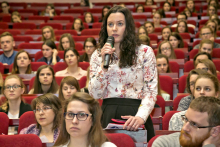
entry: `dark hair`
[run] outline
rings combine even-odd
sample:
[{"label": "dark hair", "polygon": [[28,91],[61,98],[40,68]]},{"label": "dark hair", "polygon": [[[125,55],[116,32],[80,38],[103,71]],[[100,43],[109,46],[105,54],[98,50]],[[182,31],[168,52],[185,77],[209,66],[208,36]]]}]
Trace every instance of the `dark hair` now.
[{"label": "dark hair", "polygon": [[79,93],[80,91],[80,87],[78,82],[76,78],[71,76],[66,76],[68,77],[64,77],[61,82],[60,84],[59,91],[59,99],[62,101],[66,100],[65,99],[63,95],[62,89],[64,84],[66,83],[67,85],[74,86]]},{"label": "dark hair", "polygon": [[[193,12],[197,12],[195,9],[195,3],[192,11]],[[192,1],[194,4],[194,0],[187,0],[187,1],[186,5],[189,1]],[[186,6],[188,9],[187,5]]]},{"label": "dark hair", "polygon": [[91,12],[87,12],[83,15],[85,16],[84,19],[85,23],[86,21],[86,15],[89,14],[90,14],[91,18],[92,18],[90,23],[93,23],[94,22],[94,18]]},{"label": "dark hair", "polygon": [[116,12],[122,13],[125,17],[126,28],[124,34],[123,40],[121,42],[119,47],[120,49],[120,54],[119,59],[120,57],[119,66],[121,68],[127,67],[129,66],[136,65],[137,59],[136,50],[135,52],[136,47],[140,45],[140,41],[138,37],[136,37],[135,32],[135,26],[133,18],[129,9],[121,6],[117,6],[117,5],[110,9],[110,10],[106,15],[106,16],[103,21],[103,25],[101,29],[99,37],[100,49],[103,47],[106,42],[108,37],[107,28],[107,20],[110,14],[113,13],[118,13]]},{"label": "dark hair", "polygon": [[159,9],[155,12],[158,12],[160,14],[161,18],[166,18],[166,15],[164,10],[163,9]]},{"label": "dark hair", "polygon": [[178,28],[180,23],[182,22],[185,24],[185,29],[186,27],[185,32],[186,33],[190,32],[188,30],[188,28],[187,23],[184,21],[180,21],[180,22],[179,21],[175,30],[175,32],[179,33]]},{"label": "dark hair", "polygon": [[42,45],[43,48],[43,45],[46,45],[53,49],[56,49],[57,48],[54,42],[55,41],[50,40],[46,40]]},{"label": "dark hair", "polygon": [[208,120],[207,120],[210,126],[216,126],[220,125],[220,100],[218,98],[205,96],[201,96],[201,97],[194,99],[191,103],[189,107],[195,111],[201,112],[202,113],[207,112],[208,116]]},{"label": "dark hair", "polygon": [[142,29],[145,31],[147,37],[148,35],[148,33],[145,27],[146,26],[140,26],[138,29],[137,35],[139,38],[139,30]]},{"label": "dark hair", "polygon": [[138,9],[138,7],[142,7],[143,8],[143,12],[145,12],[144,6],[142,4],[138,4],[136,7],[136,13]]},{"label": "dark hair", "polygon": [[47,28],[50,30],[51,34],[51,38],[49,40],[55,41],[56,40],[54,30],[51,26],[44,26],[42,29],[42,41],[46,41],[46,38],[44,37],[43,30]]},{"label": "dark hair", "polygon": [[[169,29],[172,34],[172,29],[170,27],[166,26],[167,27],[163,27],[161,32],[163,36],[163,33],[164,29]],[[162,39],[163,39],[163,38],[162,37]]]},{"label": "dark hair", "polygon": [[208,58],[208,59],[212,61],[212,57],[209,53],[205,52],[200,52],[198,53],[194,56],[193,61],[193,62],[195,66],[195,62],[198,56],[202,55],[206,55]]},{"label": "dark hair", "polygon": [[[189,8],[186,7],[183,12],[187,15],[186,12],[187,11],[189,11],[190,15],[191,18],[192,14],[192,13]],[[187,17],[188,17],[189,16],[187,16]]]},{"label": "dark hair", "polygon": [[[84,43],[84,50],[85,48],[86,42],[90,42],[94,45],[95,49],[97,48],[97,44],[96,40],[92,37],[90,37],[86,39]],[[86,61],[84,62],[90,62],[89,59],[89,58],[86,52],[80,57],[80,62]]]},{"label": "dark hair", "polygon": [[[219,4],[217,0],[214,0],[215,1],[217,9],[219,9]],[[214,1],[212,0],[209,0],[208,5],[214,5],[210,3],[212,2],[210,1]]]},{"label": "dark hair", "polygon": [[75,44],[74,40],[71,35],[72,34],[66,33],[64,35],[63,33],[61,37],[60,38],[59,44],[59,48],[60,50],[64,50],[62,43],[62,39],[66,37],[68,38],[70,44],[70,48],[71,47],[75,48]]},{"label": "dark hair", "polygon": [[179,45],[178,43],[178,48],[183,48],[184,47],[184,43],[182,37],[178,34],[180,33],[174,32],[172,32],[168,37],[168,42],[171,36],[175,37],[178,41],[180,41]]},{"label": "dark hair", "polygon": [[[54,9],[53,15],[56,16],[57,15],[55,9],[54,5],[52,4],[47,4],[46,9],[49,5],[51,8],[52,9]],[[46,10],[44,10],[41,12],[41,16],[44,16],[46,12]]]},{"label": "dark hair", "polygon": [[109,10],[112,8],[108,5],[104,5],[106,6],[103,6],[102,11],[102,19],[101,20],[105,19],[104,18],[104,15],[103,10],[107,8]]},{"label": "dark hair", "polygon": [[[10,73],[15,74],[20,74],[18,64],[17,66],[17,61],[18,55],[22,53],[26,53],[28,57],[28,58],[31,62],[31,58],[28,52],[24,50],[20,50],[16,55],[14,59],[14,64],[13,65],[12,72]],[[25,73],[27,74],[31,74],[32,73],[31,64],[32,63],[30,63],[27,68],[27,69]]]},{"label": "dark hair", "polygon": [[144,28],[146,24],[150,23],[153,27],[154,29],[154,23],[150,21],[145,21],[144,26]]},{"label": "dark hair", "polygon": [[[166,2],[163,4],[163,9],[165,4],[168,4],[170,6],[170,9],[171,9],[171,4],[169,2]],[[169,11],[170,11],[170,10]]]},{"label": "dark hair", "polygon": [[[58,128],[59,128],[61,120],[62,111],[62,107],[61,102],[58,97],[52,94],[52,93],[48,93],[43,95],[36,97],[38,98],[33,99],[31,104],[32,108],[32,110],[36,110],[36,108],[39,103],[43,103],[44,105],[49,106],[51,107],[54,113],[54,117],[52,130],[54,130]],[[37,124],[37,128],[40,129],[41,129],[41,126],[40,125],[36,120]]]},{"label": "dark hair", "polygon": [[162,54],[157,54],[156,59],[157,60],[158,59],[165,58],[167,62],[168,66],[166,74],[167,73],[171,73],[169,62],[169,60],[167,56]]},{"label": "dark hair", "polygon": [[190,79],[191,75],[196,75],[194,74],[199,75],[203,74],[207,73],[207,72],[201,69],[194,69],[190,71],[186,79],[186,90],[188,93],[192,95],[193,93],[190,89]]},{"label": "dark hair", "polygon": [[[175,6],[175,0],[173,0],[173,4],[170,3],[171,6]],[[168,0],[165,1],[168,2]]]},{"label": "dark hair", "polygon": [[[105,135],[104,134],[103,129],[101,125],[101,119],[102,111],[98,101],[96,100],[92,97],[89,94],[80,92],[76,92],[75,94],[71,96],[68,100],[65,101],[64,108],[64,113],[67,112],[67,108],[70,102],[75,101],[79,101],[84,103],[88,105],[88,109],[91,114],[92,124],[91,128],[88,134],[88,139],[87,146],[96,147],[101,147],[101,146],[107,139]],[[62,122],[59,136],[54,146],[58,146],[66,144],[70,139],[70,135],[67,131],[66,128],[66,124],[64,116],[62,116]]]},{"label": "dark hair", "polygon": [[41,85],[39,78],[41,70],[46,68],[50,68],[49,69],[52,73],[53,79],[51,85],[49,89],[46,93],[56,93],[59,87],[57,83],[54,75],[54,71],[52,67],[48,65],[43,65],[38,68],[36,76],[34,82],[34,89],[33,94],[43,94],[44,92]]},{"label": "dark hair", "polygon": [[73,23],[72,28],[73,29],[75,30],[74,25],[74,24],[76,20],[80,20],[81,24],[80,30],[81,32],[84,28],[83,22],[80,18],[76,18]]},{"label": "dark hair", "polygon": [[182,12],[177,15],[177,20],[179,15],[184,15],[187,21],[188,16],[187,18],[187,15],[184,13],[186,12]]},{"label": "dark hair", "polygon": [[66,53],[71,50],[75,55],[76,57],[77,55],[77,64],[79,62],[79,58],[80,56],[77,50],[71,47],[65,50],[64,51],[64,62],[66,62],[65,59]]}]

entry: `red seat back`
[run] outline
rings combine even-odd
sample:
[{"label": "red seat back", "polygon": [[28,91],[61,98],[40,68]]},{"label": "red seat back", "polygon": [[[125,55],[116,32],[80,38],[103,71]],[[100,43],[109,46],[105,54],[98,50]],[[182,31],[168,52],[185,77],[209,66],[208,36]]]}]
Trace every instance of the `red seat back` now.
[{"label": "red seat back", "polygon": [[135,147],[135,144],[132,138],[126,134],[120,133],[110,133],[106,134],[107,138],[111,141],[110,142],[114,143],[117,147]]},{"label": "red seat back", "polygon": [[50,26],[54,29],[61,30],[63,29],[63,26],[59,23],[43,23],[45,24],[40,24],[40,29],[41,29],[46,26]]},{"label": "red seat back", "polygon": [[156,104],[157,104],[161,107],[162,111],[162,117],[165,113],[165,101],[162,96],[157,95],[157,99]]},{"label": "red seat back", "polygon": [[0,22],[0,28],[3,29],[8,29],[8,24],[5,22]]},{"label": "red seat back", "polygon": [[6,113],[2,112],[0,112],[0,123],[1,121],[0,130],[0,136],[4,135],[3,134],[7,135],[8,134],[9,120],[9,119]]},{"label": "red seat back", "polygon": [[42,44],[44,43],[22,43],[18,45],[18,48],[21,49],[41,49],[42,48]]},{"label": "red seat back", "polygon": [[19,121],[18,134],[19,134],[21,130],[27,127],[32,124],[36,124],[37,123],[35,117],[35,115],[33,111],[30,111],[23,113],[19,119]]},{"label": "red seat back", "polygon": [[152,147],[152,145],[154,141],[155,140],[160,136],[162,135],[157,135],[153,137],[153,139],[152,137],[148,143],[147,147]]},{"label": "red seat back", "polygon": [[[186,79],[188,75],[184,75],[180,77],[179,80],[179,93],[184,93],[184,91],[186,87]],[[184,66],[184,68],[185,68],[185,67]]]},{"label": "red seat back", "polygon": [[168,130],[169,126],[169,123],[170,119],[173,115],[174,114],[178,112],[179,111],[170,111],[168,112],[163,116],[162,125],[163,130]]},{"label": "red seat back", "polygon": [[194,61],[187,61],[184,65],[184,72],[189,72],[193,69],[195,68],[193,62]]},{"label": "red seat back", "polygon": [[[47,65],[47,63],[43,62],[31,62],[31,67],[32,71],[37,71],[39,67],[43,65]],[[9,72],[12,72],[13,64],[11,64],[9,68]]]},{"label": "red seat back", "polygon": [[169,65],[171,72],[176,73],[178,73],[178,77],[179,75],[179,70],[180,68],[178,63],[174,61],[169,61]]},{"label": "red seat back", "polygon": [[194,49],[190,51],[189,55],[190,59],[193,59],[195,56],[199,51],[199,49]]},{"label": "red seat back", "polygon": [[184,94],[179,95],[174,99],[173,104],[173,110],[176,111],[177,111],[179,103],[181,100],[183,98],[189,95],[188,93],[184,93]]},{"label": "red seat back", "polygon": [[83,31],[82,29],[81,36],[86,35],[97,35],[98,36],[101,30],[102,29],[84,29]]},{"label": "red seat back", "polygon": [[3,74],[4,74],[4,67],[3,63],[0,62],[0,73]]},{"label": "red seat back", "polygon": [[170,95],[170,99],[173,100],[173,83],[172,78],[168,76],[161,75],[159,76],[160,84],[161,89],[168,93]]}]

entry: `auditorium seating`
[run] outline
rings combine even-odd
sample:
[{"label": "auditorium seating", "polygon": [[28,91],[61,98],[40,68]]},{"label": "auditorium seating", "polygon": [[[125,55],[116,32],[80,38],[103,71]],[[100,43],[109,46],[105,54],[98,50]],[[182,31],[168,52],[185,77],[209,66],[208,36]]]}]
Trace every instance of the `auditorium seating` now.
[{"label": "auditorium seating", "polygon": [[0,123],[1,121],[0,130],[0,136],[4,135],[2,134],[7,135],[8,134],[9,120],[9,119],[6,113],[2,112],[0,112]]},{"label": "auditorium seating", "polygon": [[162,126],[163,130],[168,130],[169,126],[169,122],[171,118],[174,114],[178,112],[179,111],[170,111],[166,113],[163,117],[162,123],[163,125]]}]

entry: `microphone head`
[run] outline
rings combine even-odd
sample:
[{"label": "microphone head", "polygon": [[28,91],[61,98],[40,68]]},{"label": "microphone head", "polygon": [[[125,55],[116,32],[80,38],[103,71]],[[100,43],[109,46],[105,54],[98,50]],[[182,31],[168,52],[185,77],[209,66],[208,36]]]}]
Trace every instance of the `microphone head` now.
[{"label": "microphone head", "polygon": [[113,36],[109,36],[107,39],[107,43],[109,43],[114,46],[114,37]]}]

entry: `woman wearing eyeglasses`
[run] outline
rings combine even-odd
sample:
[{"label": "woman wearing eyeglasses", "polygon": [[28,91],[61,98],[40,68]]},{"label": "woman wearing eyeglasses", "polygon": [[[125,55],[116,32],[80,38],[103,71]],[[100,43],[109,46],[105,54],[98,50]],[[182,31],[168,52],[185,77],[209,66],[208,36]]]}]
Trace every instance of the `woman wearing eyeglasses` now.
[{"label": "woman wearing eyeglasses", "polygon": [[[201,96],[210,96],[214,97],[219,98],[219,90],[220,86],[218,80],[218,78],[214,75],[208,73],[204,73],[206,74],[199,75],[196,80],[194,86],[193,92],[193,96],[195,99]],[[186,111],[182,111],[174,114],[170,120],[169,125],[169,130],[181,131],[179,130],[181,130],[183,126],[183,122],[181,116],[181,115],[185,115],[185,114],[187,110]]]},{"label": "woman wearing eyeglasses", "polygon": [[11,75],[7,76],[3,83],[3,85],[2,92],[6,99],[5,103],[0,106],[0,112],[3,112],[7,114],[10,120],[11,119],[16,119],[20,118],[20,116],[24,113],[28,111],[32,111],[31,106],[28,104],[24,103],[22,97],[20,96],[24,93],[25,89],[25,86],[21,79],[21,78],[16,75]]},{"label": "woman wearing eyeglasses", "polygon": [[51,143],[56,141],[60,131],[59,129],[61,116],[62,114],[62,109],[61,102],[58,97],[50,93],[49,93],[42,95],[32,100],[32,108],[34,111],[37,124],[32,124],[26,128],[22,129],[20,133],[21,134],[35,134],[39,136],[41,139],[42,137],[45,138],[45,136],[48,141],[45,142],[51,142]]},{"label": "woman wearing eyeglasses", "polygon": [[62,118],[62,123],[59,136],[54,146],[65,147],[73,147],[77,146],[84,147],[116,147],[113,143],[109,142],[105,142],[108,140],[104,134],[101,124],[101,117],[102,111],[97,100],[96,100],[86,93],[85,93],[78,92],[73,95],[67,100],[65,101],[64,106],[64,115]]},{"label": "woman wearing eyeglasses", "polygon": [[173,48],[169,41],[164,41],[160,43],[159,48],[157,54],[157,55],[161,54],[165,55],[170,59],[176,59],[176,56]]}]

